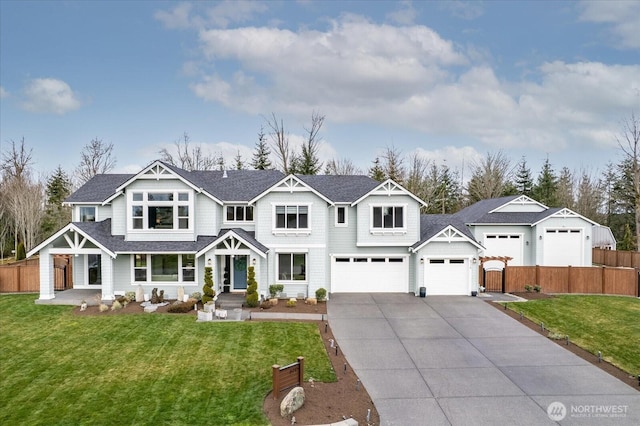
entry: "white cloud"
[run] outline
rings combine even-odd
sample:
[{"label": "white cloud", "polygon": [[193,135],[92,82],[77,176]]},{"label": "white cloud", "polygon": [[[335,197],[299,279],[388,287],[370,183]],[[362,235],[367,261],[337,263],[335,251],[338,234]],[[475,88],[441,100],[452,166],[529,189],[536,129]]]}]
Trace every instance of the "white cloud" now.
[{"label": "white cloud", "polygon": [[442,8],[449,11],[454,17],[466,20],[472,20],[478,18],[484,14],[484,4],[480,1],[470,1],[451,0],[439,3]]},{"label": "white cloud", "polygon": [[413,6],[411,1],[401,1],[400,4],[400,8],[394,11],[387,14],[387,18],[393,22],[399,24],[404,25],[408,25],[413,24],[417,16],[417,13]]},{"label": "white cloud", "polygon": [[190,85],[193,92],[202,99],[253,114],[275,113],[304,120],[312,110],[320,111],[334,123],[372,123],[416,130],[432,136],[444,135],[467,144],[480,140],[486,149],[534,149],[548,154],[565,149],[608,148],[611,126],[636,106],[640,83],[640,65],[609,65],[597,62],[570,63],[559,61],[544,63],[529,71],[521,82],[499,79],[493,68],[476,52],[463,50],[424,25],[398,26],[373,23],[361,17],[350,15],[331,22],[326,30],[293,30],[262,27],[202,30],[200,34],[202,58],[218,71],[197,79]]},{"label": "white cloud", "polygon": [[24,92],[26,98],[22,105],[25,110],[33,112],[52,113],[61,115],[79,108],[81,104],[69,85],[65,82],[61,80],[50,78],[40,78],[31,80],[25,87]]},{"label": "white cloud", "polygon": [[599,23],[611,25],[611,31],[619,41],[620,44],[616,43],[616,47],[620,47],[632,49],[636,49],[640,48],[640,36],[637,29],[640,28],[640,2],[631,0],[618,1],[582,1],[580,5],[582,12],[579,18],[583,21]]},{"label": "white cloud", "polygon": [[445,146],[441,148],[430,150],[422,148],[417,148],[414,152],[419,156],[429,161],[438,166],[446,164],[450,169],[459,173],[461,180],[465,175],[471,163],[480,161],[484,156],[484,155],[471,146],[455,147],[457,146]]},{"label": "white cloud", "polygon": [[9,92],[5,90],[1,85],[0,88],[0,99],[4,98],[9,96]]},{"label": "white cloud", "polygon": [[204,7],[206,3],[195,3],[195,5],[190,3],[181,3],[177,5],[169,11],[163,10],[158,10],[154,15],[155,19],[163,23],[166,28],[171,29],[201,29],[207,26],[219,28],[225,28],[233,23],[243,23],[251,20],[257,15],[265,12],[268,8],[266,3],[254,1],[232,1],[226,0],[221,2],[217,2],[213,7]]}]

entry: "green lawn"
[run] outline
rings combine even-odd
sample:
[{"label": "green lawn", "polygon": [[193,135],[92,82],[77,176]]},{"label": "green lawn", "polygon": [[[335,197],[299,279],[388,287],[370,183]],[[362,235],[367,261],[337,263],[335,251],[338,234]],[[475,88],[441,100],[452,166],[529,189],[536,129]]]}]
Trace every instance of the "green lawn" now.
[{"label": "green lawn", "polygon": [[271,387],[271,365],[288,365],[301,355],[305,357],[305,377],[327,382],[336,380],[317,328],[314,324],[276,322],[196,323],[193,316],[157,314],[80,317],[72,314],[72,307],[34,305],[35,295],[2,295],[0,299],[0,425],[70,424],[204,424],[217,425],[240,424],[269,424],[262,412],[262,401]]},{"label": "green lawn", "polygon": [[544,322],[545,328],[561,336],[569,335],[571,341],[594,354],[601,350],[604,359],[612,363],[625,371],[635,375],[640,374],[640,299],[627,297],[603,296],[561,295],[551,299],[534,300],[526,302],[509,303],[509,308],[517,312],[523,311],[524,315],[537,323]]}]

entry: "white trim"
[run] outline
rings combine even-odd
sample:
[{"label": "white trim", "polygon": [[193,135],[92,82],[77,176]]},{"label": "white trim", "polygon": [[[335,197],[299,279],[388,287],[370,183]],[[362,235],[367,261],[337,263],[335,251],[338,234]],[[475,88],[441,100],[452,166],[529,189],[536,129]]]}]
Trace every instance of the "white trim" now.
[{"label": "white trim", "polygon": [[[335,212],[334,217],[334,226],[337,227],[348,227],[348,218],[349,206],[347,205],[336,205],[334,208]],[[339,209],[344,209],[344,223],[339,223],[338,220],[338,213]]]},{"label": "white trim", "polygon": [[[440,231],[430,238],[415,248],[410,250],[415,253],[420,250],[428,244],[432,242],[468,242],[474,245],[478,249],[485,249],[482,245],[465,235],[454,226],[452,225],[448,225]],[[437,239],[442,235],[448,232],[458,234],[460,238],[451,238],[443,240]]]},{"label": "white trim", "polygon": [[[290,284],[304,284],[308,285],[309,281],[309,269],[308,265],[309,261],[309,255],[308,250],[294,250],[290,250],[276,251],[275,262],[275,278],[277,283]],[[279,255],[286,254],[291,255],[291,275],[294,276],[293,269],[294,255],[299,254],[304,255],[304,272],[305,278],[304,280],[284,279],[279,278],[280,274],[280,266]]]},{"label": "white trim", "polygon": [[[147,281],[135,281],[135,257],[133,254],[129,256],[130,258],[130,279],[133,284],[138,285],[157,285],[161,286],[168,285],[198,285],[199,281],[198,272],[198,257],[193,253],[172,253],[166,252],[158,253],[138,252],[137,254],[146,256],[146,271]],[[178,281],[152,281],[152,269],[151,256],[156,255],[178,255]],[[183,276],[182,255],[186,254],[194,254],[194,264],[193,268],[188,268],[194,270],[194,281],[184,281]]]},{"label": "white trim", "polygon": [[290,248],[284,248],[276,249],[273,251],[277,254],[286,253],[309,253],[309,249],[308,248],[304,248],[288,247]]},{"label": "white trim", "polygon": [[269,244],[269,248],[275,250],[284,248],[285,249],[291,248],[295,249],[302,248],[326,248],[326,244]]},{"label": "white trim", "polygon": [[[375,203],[369,204],[369,216],[370,234],[375,235],[403,235],[408,232],[407,227],[408,205],[407,203],[396,203],[393,202],[389,203]],[[374,215],[373,210],[376,208],[386,208],[391,207],[395,209],[397,207],[402,207],[402,227],[395,227],[390,228],[378,227],[374,227]],[[384,215],[383,213],[381,219],[384,226]],[[395,211],[394,213],[394,226],[395,224]]]},{"label": "white trim", "polygon": [[311,192],[331,205],[335,204],[333,202],[310,186],[294,175],[291,174],[286,176],[266,190],[259,194],[247,203],[252,206],[257,201],[269,193],[274,192],[288,192],[292,194],[294,192]]},{"label": "white trim", "polygon": [[[298,203],[294,202],[290,203],[284,202],[271,202],[272,218],[272,235],[279,235],[292,236],[301,235],[306,236],[312,234],[312,228],[311,224],[312,218],[312,210],[313,202],[308,202]],[[285,207],[285,226],[286,224],[286,217],[287,213],[286,211],[287,207],[296,207],[298,210],[296,214],[299,220],[299,207],[307,207],[307,228],[277,228],[277,215],[276,213],[277,207]]]},{"label": "white trim", "polygon": [[[93,204],[88,204],[86,205],[81,205],[75,206],[75,209],[77,213],[76,219],[77,222],[81,222],[85,223],[90,222],[99,222],[98,213],[99,210],[97,205]],[[92,221],[82,221],[82,209],[86,209],[84,208],[93,208],[94,210],[94,220]]]},{"label": "white trim", "polygon": [[501,205],[490,211],[487,213],[492,213],[499,212],[503,208],[509,205],[515,205],[513,204],[522,205],[537,205],[541,207],[545,210],[548,210],[549,208],[541,203],[525,195],[522,195],[518,197]]},{"label": "white trim", "polygon": [[551,218],[560,218],[564,219],[571,218],[577,218],[582,219],[588,222],[592,225],[597,225],[599,224],[581,215],[567,208],[562,208],[562,209],[552,214],[547,216],[536,222],[531,224],[531,226],[535,226]]},{"label": "white trim", "polygon": [[[226,203],[223,207],[222,215],[223,219],[223,224],[226,225],[233,226],[237,227],[243,225],[255,225],[255,206],[244,203]],[[245,220],[247,219],[241,221],[237,220],[227,220],[227,210],[230,206],[234,208],[234,218],[235,216],[235,208],[240,207],[244,207],[244,216],[246,219],[246,209],[251,208],[252,210],[253,220]]]},{"label": "white trim", "polygon": [[406,195],[410,197],[416,201],[420,204],[425,207],[427,206],[426,202],[422,200],[403,187],[392,180],[388,179],[377,186],[352,203],[351,206],[353,207],[369,196],[378,195],[391,197],[393,195]]},{"label": "white trim", "polygon": [[[27,258],[32,256],[37,253],[43,248],[50,244],[58,238],[70,231],[81,235],[82,237],[91,242],[111,257],[116,258],[116,254],[98,242],[90,235],[86,233],[72,223],[70,223],[61,229],[50,237],[45,240],[27,253]],[[58,250],[69,250],[68,252],[60,251],[59,254],[79,254],[81,249],[77,246],[71,246],[67,249],[55,249]],[[68,237],[64,239],[69,243]],[[78,237],[74,237],[75,241]]]},{"label": "white trim", "polygon": [[252,251],[262,258],[267,258],[266,253],[263,252],[255,246],[240,236],[235,232],[233,230],[229,230],[202,249],[196,253],[196,257],[200,257],[209,251],[215,248],[220,242],[230,238],[230,237],[240,241]]}]

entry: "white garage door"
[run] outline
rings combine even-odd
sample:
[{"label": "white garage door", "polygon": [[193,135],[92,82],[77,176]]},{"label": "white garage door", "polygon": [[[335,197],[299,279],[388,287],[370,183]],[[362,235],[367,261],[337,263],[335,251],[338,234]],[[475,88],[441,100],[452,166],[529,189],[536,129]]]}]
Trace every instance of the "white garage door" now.
[{"label": "white garage door", "polygon": [[424,264],[424,279],[427,297],[430,295],[470,295],[469,285],[470,273],[468,259],[464,258],[427,258]]},{"label": "white garage door", "polygon": [[559,229],[545,229],[543,249],[544,251],[543,258],[543,264],[546,266],[583,266],[583,235],[581,229],[572,229],[563,228]]},{"label": "white garage door", "polygon": [[409,271],[408,258],[396,256],[385,257],[381,256],[371,257],[338,257],[333,257],[331,276],[332,276],[331,289],[332,293],[361,292],[371,293],[380,292],[408,292]]},{"label": "white garage door", "polygon": [[[513,258],[507,265],[514,266],[523,266],[523,239],[521,234],[487,234],[484,238],[484,245],[485,247],[484,256],[507,256]],[[494,266],[502,268],[503,263],[497,261],[495,265],[487,265],[489,269]]]}]

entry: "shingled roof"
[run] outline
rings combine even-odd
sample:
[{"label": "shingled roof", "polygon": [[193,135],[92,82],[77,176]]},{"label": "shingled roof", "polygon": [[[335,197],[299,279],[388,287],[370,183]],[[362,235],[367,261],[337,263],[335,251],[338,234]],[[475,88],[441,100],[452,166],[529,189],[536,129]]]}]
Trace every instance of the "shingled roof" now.
[{"label": "shingled roof", "polygon": [[114,194],[116,189],[117,188],[135,175],[131,174],[99,174],[96,175],[88,181],[65,200],[66,203],[100,203],[104,201]]},{"label": "shingled roof", "polygon": [[297,178],[330,200],[335,203],[351,203],[357,200],[372,190],[381,183],[367,176],[361,175],[296,175]]},{"label": "shingled roof", "polygon": [[475,224],[487,224],[532,225],[560,210],[559,208],[550,208],[540,212],[499,212],[489,213],[494,210],[520,197],[520,195],[513,195],[504,197],[482,200],[477,202],[454,214],[455,217],[468,225]]},{"label": "shingled roof", "polygon": [[420,241],[412,245],[412,248],[417,248],[449,226],[453,227],[462,234],[472,241],[476,242],[476,239],[464,222],[450,214],[425,214],[420,216]]}]

